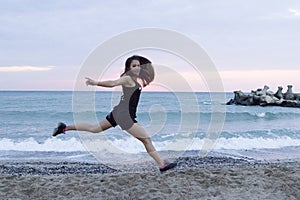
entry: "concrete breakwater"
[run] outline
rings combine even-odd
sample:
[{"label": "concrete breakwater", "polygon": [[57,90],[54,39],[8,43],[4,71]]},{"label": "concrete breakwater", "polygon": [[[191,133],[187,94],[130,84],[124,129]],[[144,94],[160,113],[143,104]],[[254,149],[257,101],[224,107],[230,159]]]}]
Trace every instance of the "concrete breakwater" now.
[{"label": "concrete breakwater", "polygon": [[237,105],[250,106],[254,105],[265,106],[274,106],[291,107],[295,107],[300,108],[300,94],[294,93],[292,90],[293,85],[289,85],[287,86],[287,90],[284,94],[283,91],[283,87],[279,86],[277,92],[275,93],[269,90],[269,88],[266,84],[263,89],[258,89],[254,91],[253,90],[249,93],[245,93],[240,90],[238,91],[234,91],[234,98],[228,101],[226,105],[233,105],[233,104]]}]

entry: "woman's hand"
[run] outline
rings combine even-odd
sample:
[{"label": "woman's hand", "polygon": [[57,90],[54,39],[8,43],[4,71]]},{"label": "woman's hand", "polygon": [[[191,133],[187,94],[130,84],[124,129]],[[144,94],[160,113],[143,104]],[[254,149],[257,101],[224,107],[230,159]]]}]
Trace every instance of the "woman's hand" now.
[{"label": "woman's hand", "polygon": [[92,86],[97,85],[97,81],[94,80],[87,77],[85,77],[86,81],[86,85],[88,86],[91,85]]}]

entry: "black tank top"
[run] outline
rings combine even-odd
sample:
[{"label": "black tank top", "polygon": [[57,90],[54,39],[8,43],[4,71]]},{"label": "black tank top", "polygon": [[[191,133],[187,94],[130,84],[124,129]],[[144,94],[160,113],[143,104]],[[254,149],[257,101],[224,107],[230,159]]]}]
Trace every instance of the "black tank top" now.
[{"label": "black tank top", "polygon": [[135,85],[134,87],[128,87],[122,86],[123,94],[121,97],[120,103],[113,109],[116,111],[128,111],[129,109],[129,113],[131,117],[132,118],[136,118],[136,112],[140,96],[141,92],[142,89],[140,84],[136,81],[134,79]]}]

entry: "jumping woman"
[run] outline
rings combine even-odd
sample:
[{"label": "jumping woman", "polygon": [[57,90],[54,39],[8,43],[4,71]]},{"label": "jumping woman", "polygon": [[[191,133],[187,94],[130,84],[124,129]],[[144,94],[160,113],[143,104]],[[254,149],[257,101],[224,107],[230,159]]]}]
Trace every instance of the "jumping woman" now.
[{"label": "jumping woman", "polygon": [[137,80],[141,80],[143,87],[147,86],[154,78],[154,70],[152,64],[148,59],[141,56],[134,55],[134,56],[128,58],[125,63],[125,70],[118,80],[96,81],[86,77],[86,86],[93,86],[108,87],[110,88],[118,86],[122,86],[123,94],[119,103],[104,119],[97,124],[93,125],[85,123],[77,123],[73,125],[67,125],[61,122],[58,125],[53,132],[54,137],[67,131],[76,130],[81,131],[85,131],[93,133],[98,133],[118,125],[143,143],[148,153],[157,163],[161,172],[175,167],[177,163],[167,163],[161,159],[158,153],[153,145],[150,137],[143,128],[136,120],[136,112],[142,88]]}]

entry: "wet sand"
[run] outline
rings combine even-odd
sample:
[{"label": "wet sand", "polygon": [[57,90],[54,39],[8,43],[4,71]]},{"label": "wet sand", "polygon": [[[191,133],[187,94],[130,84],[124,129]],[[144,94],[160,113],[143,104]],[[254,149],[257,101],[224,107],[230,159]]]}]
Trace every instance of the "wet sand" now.
[{"label": "wet sand", "polygon": [[240,159],[217,157],[206,157],[202,158],[192,157],[179,158],[177,168],[164,173],[160,173],[154,164],[146,165],[141,169],[137,170],[133,170],[129,167],[122,170],[115,170],[102,164],[80,163],[74,163],[28,162],[20,163],[16,162],[0,163],[0,199],[104,199],[300,199],[300,164],[297,162],[286,162],[268,163],[256,162]]}]

